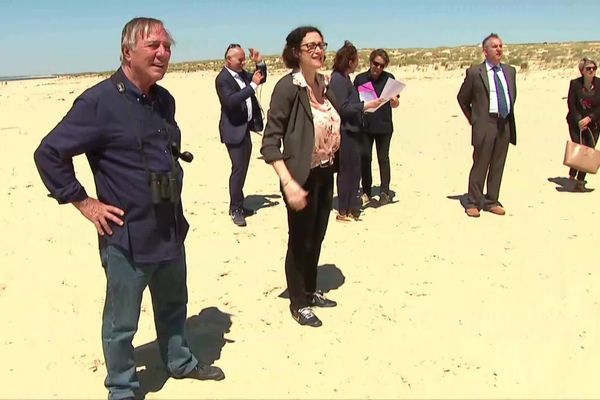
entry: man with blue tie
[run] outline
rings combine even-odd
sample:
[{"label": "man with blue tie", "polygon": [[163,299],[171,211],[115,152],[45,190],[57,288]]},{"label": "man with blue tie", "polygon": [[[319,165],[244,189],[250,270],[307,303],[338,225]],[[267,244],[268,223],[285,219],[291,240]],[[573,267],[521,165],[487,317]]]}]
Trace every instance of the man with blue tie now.
[{"label": "man with blue tie", "polygon": [[[503,42],[497,34],[492,33],[483,40],[482,44],[485,61],[467,69],[465,79],[457,95],[458,103],[472,128],[473,164],[469,175],[468,198],[465,208],[468,217],[479,217],[481,209],[497,215],[504,215],[505,211],[498,199],[509,143],[516,144],[516,135],[514,111],[514,105],[516,98],[516,71],[514,67],[500,63],[503,52]],[[487,193],[483,194],[484,183],[487,183]]]},{"label": "man with blue tie", "polygon": [[256,65],[256,71],[252,74],[244,69],[246,61],[244,49],[238,44],[230,44],[227,49],[225,55],[225,65],[216,78],[215,83],[217,93],[221,106],[221,115],[219,123],[219,127],[221,142],[225,144],[232,164],[229,182],[229,191],[230,197],[229,214],[236,226],[246,226],[245,216],[253,215],[253,211],[243,206],[244,197],[243,189],[249,165],[252,148],[250,136],[250,131],[261,131],[263,127],[262,113],[255,94],[258,86],[265,82],[267,73],[266,66],[259,51],[250,48],[250,58]]}]

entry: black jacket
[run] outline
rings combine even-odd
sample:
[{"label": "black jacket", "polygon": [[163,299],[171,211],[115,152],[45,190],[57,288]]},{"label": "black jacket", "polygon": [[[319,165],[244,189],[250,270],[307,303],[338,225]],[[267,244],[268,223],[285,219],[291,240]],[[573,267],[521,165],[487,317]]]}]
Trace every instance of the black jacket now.
[{"label": "black jacket", "polygon": [[[223,68],[216,78],[215,83],[216,90],[221,106],[221,114],[219,124],[219,129],[221,142],[228,144],[240,144],[249,130],[258,132],[263,130],[262,113],[254,90],[250,84],[253,74],[244,70],[240,73],[246,85],[245,89],[241,89],[238,83],[227,69]],[[252,120],[248,121],[248,111],[246,100],[250,97],[252,104]],[[266,66],[264,72],[264,78],[263,82],[266,81]]]},{"label": "black jacket", "polygon": [[[393,133],[392,110],[390,102],[389,101],[374,112],[369,112],[364,114],[364,131],[370,134],[389,134]],[[383,71],[377,80],[373,80],[369,71],[368,70],[357,75],[354,80],[354,85],[357,89],[361,85],[371,81],[378,96],[380,96],[386,83],[389,78],[395,79],[393,74],[386,71]]]},{"label": "black jacket", "polygon": [[354,132],[358,132],[362,129],[363,123],[363,102],[361,101],[357,90],[354,86],[349,78],[338,72],[334,71],[331,76],[329,88],[333,93],[338,104],[339,108],[339,112],[342,123],[341,129],[345,131]]},{"label": "black jacket", "polygon": [[[314,128],[313,117],[306,87],[302,87],[293,83],[292,72],[281,78],[275,86],[271,98],[270,108],[267,114],[267,122],[262,141],[261,152],[266,163],[271,163],[277,160],[283,160],[294,180],[301,185],[305,183],[310,172],[311,159],[314,145]],[[332,90],[327,90],[326,96],[335,109],[339,111]],[[280,149],[283,142],[283,151]]]}]

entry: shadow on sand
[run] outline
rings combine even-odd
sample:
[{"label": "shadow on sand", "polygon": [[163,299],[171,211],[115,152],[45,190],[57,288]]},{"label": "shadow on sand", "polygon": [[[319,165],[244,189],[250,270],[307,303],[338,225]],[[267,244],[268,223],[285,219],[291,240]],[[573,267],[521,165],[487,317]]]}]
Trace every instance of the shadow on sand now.
[{"label": "shadow on sand", "polygon": [[[222,312],[217,307],[209,307],[204,309],[197,315],[192,316],[187,319],[185,327],[188,345],[200,364],[210,365],[220,358],[222,349],[225,344],[233,342],[223,336],[229,332],[232,324],[230,314]],[[170,377],[160,357],[157,340],[135,347],[136,367],[144,367],[137,372],[141,387],[136,398],[143,398],[148,392],[159,392]]]},{"label": "shadow on sand", "polygon": [[249,195],[245,197],[244,201],[244,205],[248,208],[252,210],[256,213],[261,209],[275,206],[281,203],[276,199],[281,199],[281,195],[276,194],[264,195],[259,195],[253,194],[255,195]]},{"label": "shadow on sand", "polygon": [[466,210],[467,206],[469,205],[468,194],[469,193],[464,193],[466,194],[458,195],[448,195],[447,198],[453,200],[459,200],[460,203],[462,207]]},{"label": "shadow on sand", "polygon": [[[317,272],[317,290],[320,290],[324,293],[337,289],[343,285],[345,281],[345,277],[341,271],[336,265],[332,264],[325,264],[318,267]],[[283,298],[289,299],[289,296],[287,288],[277,296]]]},{"label": "shadow on sand", "polygon": [[555,189],[560,192],[583,193],[589,193],[595,190],[591,188],[586,188],[582,191],[576,190],[576,180],[563,177],[551,177],[547,180],[557,185]]}]

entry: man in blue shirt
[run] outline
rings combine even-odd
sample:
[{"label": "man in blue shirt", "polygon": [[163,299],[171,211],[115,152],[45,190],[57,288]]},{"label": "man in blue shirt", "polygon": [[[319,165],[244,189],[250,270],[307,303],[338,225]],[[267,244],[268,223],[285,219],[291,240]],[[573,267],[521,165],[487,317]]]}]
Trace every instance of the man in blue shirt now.
[{"label": "man in blue shirt", "polygon": [[[63,120],[43,139],[34,156],[39,173],[50,193],[60,204],[71,203],[96,227],[99,237],[100,255],[107,279],[107,286],[102,325],[103,350],[108,373],[105,382],[111,399],[133,398],[139,388],[132,341],[137,328],[143,291],[147,285],[151,293],[160,355],[173,378],[224,379],[224,373],[216,366],[200,366],[188,347],[184,335],[187,305],[186,264],[184,242],[188,229],[181,202],[183,171],[178,162],[179,154],[181,135],[175,119],[175,101],[168,91],[156,84],[167,72],[173,40],[161,21],[150,18],[135,18],[126,24],[122,32],[121,53],[121,68],[112,76],[89,89],[79,96]],[[89,196],[75,176],[72,157],[85,153],[93,173],[98,199]]]}]

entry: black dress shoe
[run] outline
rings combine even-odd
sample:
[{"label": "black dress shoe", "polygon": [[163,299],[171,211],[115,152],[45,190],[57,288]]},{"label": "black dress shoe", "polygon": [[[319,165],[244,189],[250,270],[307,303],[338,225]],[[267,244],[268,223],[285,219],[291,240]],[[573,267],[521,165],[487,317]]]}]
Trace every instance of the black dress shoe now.
[{"label": "black dress shoe", "polygon": [[314,307],[333,307],[337,306],[337,302],[334,301],[326,298],[321,291],[317,291],[317,292],[310,294],[307,295],[309,304]]},{"label": "black dress shoe", "polygon": [[314,313],[310,307],[305,307],[298,309],[294,309],[290,307],[291,313],[293,318],[301,325],[305,325],[313,327],[318,327],[322,326],[322,322]]},{"label": "black dress shoe", "polygon": [[244,227],[247,225],[246,222],[245,217],[242,210],[241,209],[237,209],[230,212],[230,214],[231,218],[235,225],[242,227]]},{"label": "black dress shoe", "polygon": [[183,376],[179,377],[172,377],[178,379],[185,379],[208,380],[212,380],[219,381],[225,378],[224,372],[218,367],[214,366],[203,366],[197,365],[190,372]]}]

